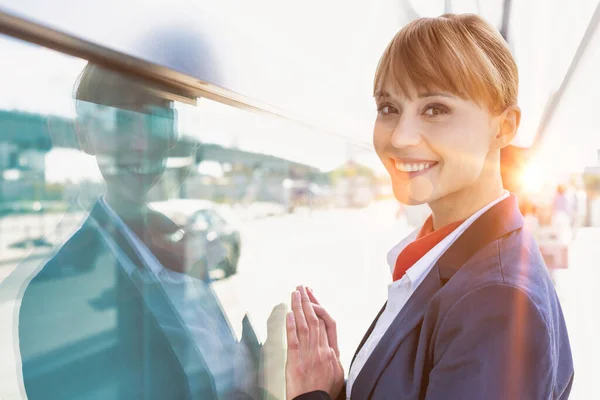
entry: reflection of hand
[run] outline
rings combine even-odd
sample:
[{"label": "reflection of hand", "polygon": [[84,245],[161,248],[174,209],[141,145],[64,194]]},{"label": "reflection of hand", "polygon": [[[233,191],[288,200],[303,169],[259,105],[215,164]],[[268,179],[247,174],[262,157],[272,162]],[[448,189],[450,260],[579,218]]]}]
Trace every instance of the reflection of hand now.
[{"label": "reflection of hand", "polygon": [[267,323],[267,337],[262,347],[262,358],[261,375],[262,387],[266,393],[267,398],[283,399],[285,390],[285,378],[284,374],[285,368],[285,348],[284,323],[287,307],[283,304],[279,304],[274,308],[269,317]]},{"label": "reflection of hand", "polygon": [[286,323],[288,344],[286,372],[286,384],[287,398],[292,399],[302,394],[319,390],[327,392],[332,398],[336,398],[342,389],[344,373],[335,349],[330,346],[328,334],[325,321],[317,316],[313,305],[305,288],[300,286],[292,295],[292,312],[288,314]]}]

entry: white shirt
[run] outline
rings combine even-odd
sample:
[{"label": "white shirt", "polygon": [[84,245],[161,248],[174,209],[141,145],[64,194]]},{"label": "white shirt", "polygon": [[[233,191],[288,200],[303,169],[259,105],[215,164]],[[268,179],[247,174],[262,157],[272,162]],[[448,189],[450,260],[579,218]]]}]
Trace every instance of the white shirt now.
[{"label": "white shirt", "polygon": [[[388,284],[388,299],[386,307],[378,320],[376,325],[371,334],[361,349],[350,368],[346,389],[346,398],[350,399],[353,384],[368,359],[398,314],[441,256],[470,225],[489,209],[501,201],[509,197],[510,193],[505,190],[502,196],[485,206],[466,220],[456,229],[435,246],[413,265],[400,280]],[[395,267],[396,260],[403,249],[417,238],[419,227],[388,252],[387,261],[392,273]]]}]

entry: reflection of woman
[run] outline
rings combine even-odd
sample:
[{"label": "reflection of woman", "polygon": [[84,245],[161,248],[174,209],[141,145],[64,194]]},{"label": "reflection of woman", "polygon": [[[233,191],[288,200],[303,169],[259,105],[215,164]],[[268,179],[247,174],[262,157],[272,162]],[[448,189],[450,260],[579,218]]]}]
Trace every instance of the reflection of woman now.
[{"label": "reflection of woman", "polygon": [[374,131],[374,147],[391,177],[396,198],[406,205],[428,204],[432,212],[425,224],[395,246],[387,255],[394,278],[388,289],[388,300],[361,342],[345,382],[337,348],[337,335],[334,322],[309,291],[300,286],[292,295],[293,311],[288,318],[287,396],[308,399],[328,398],[461,399],[567,399],[572,384],[573,370],[569,341],[559,301],[539,251],[531,235],[522,229],[523,221],[515,195],[504,190],[500,173],[500,150],[513,140],[520,122],[520,110],[517,105],[518,69],[501,35],[475,15],[445,15],[438,18],[418,19],[399,31],[380,59],[373,88],[378,110]]},{"label": "reflection of woman", "polygon": [[[186,261],[186,245],[189,236],[167,217],[148,206],[149,193],[164,173],[169,152],[177,141],[175,112],[171,101],[158,95],[150,83],[88,63],[75,90],[77,105],[77,136],[83,151],[95,157],[106,184],[106,194],[97,200],[81,227],[51,258],[25,288],[19,314],[19,349],[22,361],[23,386],[29,399],[190,399],[245,398],[257,392],[257,344],[238,341],[211,286],[193,276]],[[253,339],[251,326],[246,323],[243,338]]]}]

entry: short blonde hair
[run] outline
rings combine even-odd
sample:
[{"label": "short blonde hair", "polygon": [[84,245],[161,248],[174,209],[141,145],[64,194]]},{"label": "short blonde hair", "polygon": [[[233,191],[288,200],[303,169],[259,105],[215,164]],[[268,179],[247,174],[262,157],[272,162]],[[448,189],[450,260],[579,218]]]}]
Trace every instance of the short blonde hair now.
[{"label": "short blonde hair", "polygon": [[374,81],[374,95],[378,96],[389,79],[408,97],[410,87],[420,90],[442,90],[479,103],[486,106],[490,112],[499,114],[508,107],[517,104],[518,90],[518,68],[507,44],[498,31],[478,16],[473,14],[446,14],[436,18],[422,18],[413,21],[401,29],[388,45],[379,62]]}]

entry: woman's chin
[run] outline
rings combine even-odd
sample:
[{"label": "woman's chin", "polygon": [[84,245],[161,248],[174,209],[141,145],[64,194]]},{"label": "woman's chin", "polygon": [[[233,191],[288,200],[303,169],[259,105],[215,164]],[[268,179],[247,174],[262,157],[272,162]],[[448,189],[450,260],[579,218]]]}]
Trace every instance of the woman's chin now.
[{"label": "woman's chin", "polygon": [[418,176],[411,179],[407,182],[394,182],[393,189],[394,194],[397,200],[403,204],[414,206],[428,203],[433,200],[435,194],[434,185],[431,180],[424,176]]},{"label": "woman's chin", "polygon": [[415,206],[428,203],[428,199],[424,199],[424,200],[410,196],[406,191],[398,192],[394,191],[394,195],[397,200],[401,203],[408,206]]}]

